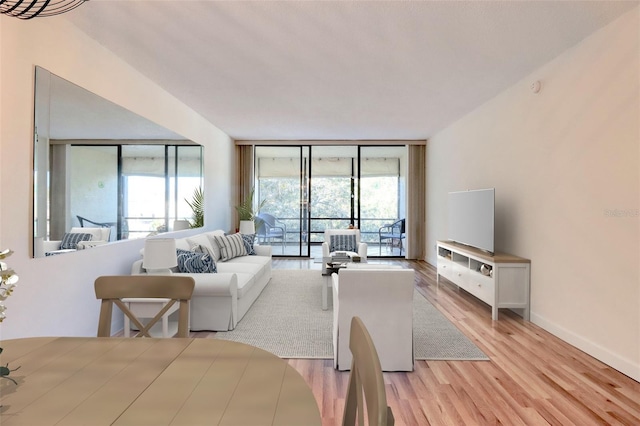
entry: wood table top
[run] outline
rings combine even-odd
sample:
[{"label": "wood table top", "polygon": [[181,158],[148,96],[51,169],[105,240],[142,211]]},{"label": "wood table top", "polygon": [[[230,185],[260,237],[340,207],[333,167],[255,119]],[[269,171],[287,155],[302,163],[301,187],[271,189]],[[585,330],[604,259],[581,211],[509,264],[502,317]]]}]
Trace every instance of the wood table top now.
[{"label": "wood table top", "polygon": [[298,372],[277,356],[258,348],[240,343],[214,339],[145,339],[49,337],[0,341],[2,365],[9,363],[10,368],[21,367],[9,376],[18,382],[17,386],[7,380],[0,380],[0,422],[3,426],[18,425],[205,425],[321,425],[320,413],[312,391]]}]

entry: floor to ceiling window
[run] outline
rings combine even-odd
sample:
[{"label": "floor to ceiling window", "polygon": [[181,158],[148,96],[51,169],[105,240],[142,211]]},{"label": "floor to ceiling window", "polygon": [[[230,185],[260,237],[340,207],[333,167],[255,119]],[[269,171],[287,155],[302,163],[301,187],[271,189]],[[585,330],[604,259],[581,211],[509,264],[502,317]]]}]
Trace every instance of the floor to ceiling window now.
[{"label": "floor to ceiling window", "polygon": [[258,230],[258,238],[261,244],[272,244],[274,255],[319,257],[325,229],[345,229],[352,225],[361,229],[362,239],[369,244],[369,256],[402,256],[401,240],[380,239],[380,228],[404,217],[406,198],[405,176],[406,146],[349,146],[321,145],[317,146],[256,146],[255,151],[255,175],[256,202],[266,201],[261,212],[261,220],[265,222]]}]

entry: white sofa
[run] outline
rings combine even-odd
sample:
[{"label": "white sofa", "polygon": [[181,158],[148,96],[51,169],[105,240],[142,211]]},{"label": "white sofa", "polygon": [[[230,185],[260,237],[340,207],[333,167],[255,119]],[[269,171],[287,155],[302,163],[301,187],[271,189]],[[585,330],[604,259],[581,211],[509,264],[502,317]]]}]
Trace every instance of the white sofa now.
[{"label": "white sofa", "polygon": [[61,249],[62,240],[41,241],[42,247],[36,248],[36,252],[41,256],[44,255],[48,256],[56,254],[85,249],[105,244],[109,241],[111,228],[105,227],[72,227],[68,234],[75,234],[81,233],[86,234],[91,234],[91,240],[77,242],[77,249]]},{"label": "white sofa", "polygon": [[[195,286],[190,305],[190,331],[224,331],[233,330],[237,324],[244,316],[271,279],[272,274],[271,265],[271,246],[255,246],[256,255],[241,256],[225,261],[220,261],[220,252],[212,235],[224,235],[224,231],[214,231],[178,239],[176,239],[176,249],[191,250],[194,246],[201,245],[212,253],[217,266],[217,273],[174,273],[178,275],[185,275],[193,277],[195,281]],[[135,262],[132,266],[132,274],[142,274],[146,273],[142,266],[142,259]]]},{"label": "white sofa", "polygon": [[347,268],[340,270],[339,274],[332,274],[334,312],[333,327],[334,367],[340,370],[350,370],[352,357],[349,347],[351,318],[357,316],[361,318],[368,330],[377,349],[383,371],[412,371],[414,367],[413,334],[413,316],[414,270],[391,265],[354,264],[352,268],[350,263]]}]

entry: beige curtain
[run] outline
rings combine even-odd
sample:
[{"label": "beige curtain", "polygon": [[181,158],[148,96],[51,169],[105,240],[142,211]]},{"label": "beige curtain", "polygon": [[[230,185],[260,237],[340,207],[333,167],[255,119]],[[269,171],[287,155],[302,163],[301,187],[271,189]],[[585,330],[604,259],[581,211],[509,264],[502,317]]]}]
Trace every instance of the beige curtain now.
[{"label": "beige curtain", "polygon": [[[237,174],[237,180],[238,184],[236,194],[236,198],[234,206],[238,205],[248,196],[254,185],[254,146],[250,145],[240,145],[236,147],[236,154],[237,162],[236,166]],[[237,213],[234,208],[234,216],[235,226],[239,226],[239,219]]]},{"label": "beige curtain", "polygon": [[406,259],[424,259],[425,255],[425,229],[426,217],[425,213],[426,187],[426,145],[409,145],[408,150],[408,201],[406,223]]}]

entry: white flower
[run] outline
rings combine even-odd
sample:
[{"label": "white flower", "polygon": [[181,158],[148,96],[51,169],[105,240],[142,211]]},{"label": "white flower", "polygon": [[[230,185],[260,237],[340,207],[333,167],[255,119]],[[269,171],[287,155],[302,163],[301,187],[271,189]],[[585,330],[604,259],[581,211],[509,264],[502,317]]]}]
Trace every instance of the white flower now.
[{"label": "white flower", "polygon": [[[2,302],[8,298],[12,293],[18,281],[19,277],[16,275],[14,270],[9,268],[7,264],[3,262],[0,262],[0,323],[6,318],[5,310],[7,309]],[[0,259],[4,259],[8,257],[14,252],[9,249],[0,251]]]}]

